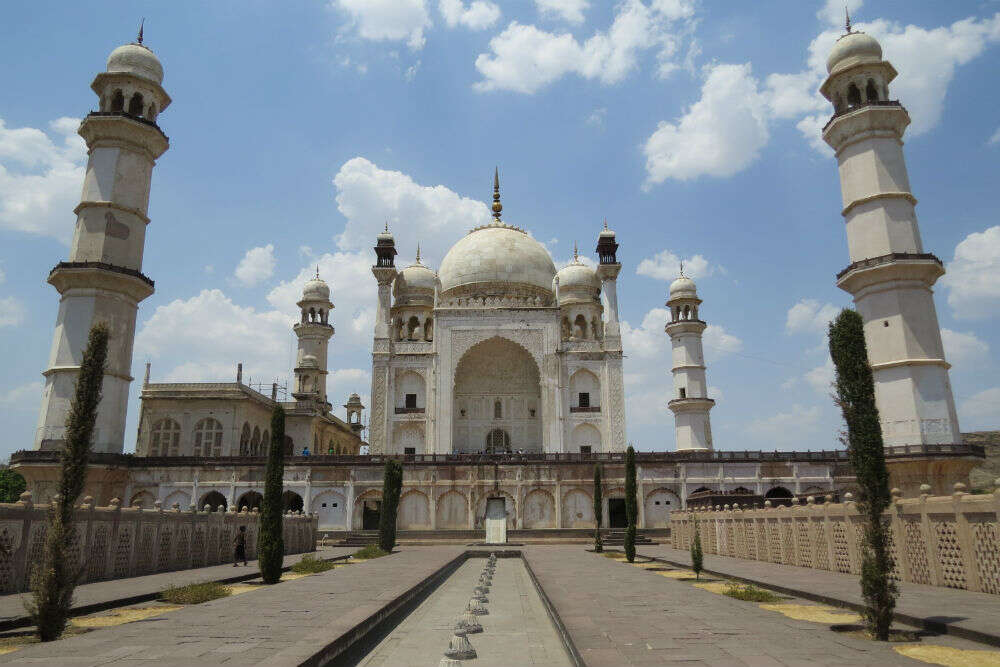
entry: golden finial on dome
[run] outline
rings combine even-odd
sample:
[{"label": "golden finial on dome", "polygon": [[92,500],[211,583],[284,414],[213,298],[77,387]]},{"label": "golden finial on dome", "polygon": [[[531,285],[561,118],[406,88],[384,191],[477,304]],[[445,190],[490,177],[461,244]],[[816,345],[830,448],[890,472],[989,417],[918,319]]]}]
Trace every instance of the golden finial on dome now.
[{"label": "golden finial on dome", "polygon": [[849,15],[849,11],[846,1],[845,4],[845,21],[846,33],[849,34],[852,32],[851,20]]},{"label": "golden finial on dome", "polygon": [[144,16],[141,20],[139,29],[137,37],[137,44],[142,45],[143,41]]},{"label": "golden finial on dome", "polygon": [[421,260],[420,259],[420,245],[421,244],[417,243],[416,252],[416,257],[415,262],[416,264],[420,264]]},{"label": "golden finial on dome", "polygon": [[320,279],[319,272],[319,268],[317,264],[316,269],[315,277],[317,280]]},{"label": "golden finial on dome", "polygon": [[606,231],[608,228],[607,218],[605,216],[603,219],[603,227]]},{"label": "golden finial on dome", "polygon": [[498,167],[495,167],[493,190],[493,202],[492,206],[493,216],[496,222],[500,223],[502,209],[502,205],[500,201],[500,191],[499,182]]},{"label": "golden finial on dome", "polygon": [[573,259],[574,263],[578,263],[579,261],[578,250],[578,246],[577,241],[574,241]]},{"label": "golden finial on dome", "polygon": [[680,264],[679,273],[679,277],[683,278],[687,276],[684,275],[684,270],[683,261],[681,261]]}]

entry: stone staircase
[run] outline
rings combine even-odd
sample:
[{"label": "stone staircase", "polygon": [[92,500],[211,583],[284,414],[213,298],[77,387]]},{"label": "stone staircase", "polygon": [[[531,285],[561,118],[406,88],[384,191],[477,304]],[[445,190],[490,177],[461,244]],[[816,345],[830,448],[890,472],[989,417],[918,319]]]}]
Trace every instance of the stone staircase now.
[{"label": "stone staircase", "polygon": [[[626,531],[622,529],[612,529],[603,535],[603,544],[606,546],[623,546],[624,544]],[[645,535],[643,531],[639,530],[636,535],[635,545],[653,545],[658,544]]]}]

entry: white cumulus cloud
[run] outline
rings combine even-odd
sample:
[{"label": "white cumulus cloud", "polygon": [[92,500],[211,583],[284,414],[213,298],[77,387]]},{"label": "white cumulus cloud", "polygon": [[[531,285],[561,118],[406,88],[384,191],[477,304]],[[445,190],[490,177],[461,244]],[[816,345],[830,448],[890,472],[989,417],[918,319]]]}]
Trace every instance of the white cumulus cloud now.
[{"label": "white cumulus cloud", "polygon": [[41,381],[32,381],[21,385],[17,386],[0,393],[0,405],[9,410],[37,410],[41,398],[43,386]]},{"label": "white cumulus cloud", "polygon": [[0,328],[18,326],[24,321],[24,317],[26,312],[24,307],[18,299],[13,296],[9,297],[0,298]]},{"label": "white cumulus cloud", "polygon": [[832,390],[831,386],[835,378],[835,368],[831,359],[828,358],[825,363],[812,369],[805,373],[804,378],[811,388],[821,395],[828,396]]},{"label": "white cumulus cloud", "polygon": [[987,359],[990,345],[971,332],[964,333],[945,328],[941,328],[941,334],[946,360],[953,365],[970,364]]},{"label": "white cumulus cloud", "polygon": [[439,0],[439,10],[449,27],[463,26],[473,30],[481,30],[491,27],[499,18],[502,13],[496,4],[487,0],[473,0],[467,8],[461,0]]},{"label": "white cumulus cloud", "polygon": [[581,24],[584,20],[584,13],[589,7],[589,0],[535,0],[535,4],[539,12],[544,16],[553,17],[561,19],[574,24]]},{"label": "white cumulus cloud", "polygon": [[684,181],[704,176],[726,177],[737,173],[756,160],[769,138],[767,105],[759,90],[757,79],[753,76],[750,63],[740,65],[721,64],[710,67],[701,91],[701,97],[679,118],[671,122],[663,121],[645,143],[647,187],[671,179]]},{"label": "white cumulus cloud", "polygon": [[673,58],[685,29],[673,31],[674,16],[664,12],[670,3],[645,4],[639,0],[626,0],[617,7],[613,23],[607,31],[598,31],[581,43],[569,32],[556,33],[543,30],[534,25],[511,22],[504,31],[490,41],[490,52],[478,55],[475,64],[483,79],[474,86],[479,91],[504,90],[532,94],[570,73],[606,84],[618,83],[637,67],[640,53],[657,48],[658,72],[664,77],[678,67]]},{"label": "white cumulus cloud", "polygon": [[793,447],[797,449],[809,449],[819,429],[822,412],[818,406],[807,407],[796,404],[787,411],[777,413],[769,417],[760,418],[752,421],[746,426],[746,430],[751,434],[772,444],[777,448]]},{"label": "white cumulus cloud", "polygon": [[1000,421],[1000,387],[994,387],[979,392],[959,402],[958,409],[959,415],[963,425],[963,430],[978,430],[995,428]]},{"label": "white cumulus cloud", "polygon": [[681,262],[683,262],[685,276],[695,279],[711,275],[716,269],[702,255],[696,254],[686,259],[682,259],[670,250],[666,249],[657,253],[651,258],[644,258],[637,267],[636,273],[664,281],[672,281],[679,276]]},{"label": "white cumulus cloud", "polygon": [[237,281],[244,286],[254,286],[273,276],[276,261],[275,260],[273,243],[260,247],[255,247],[247,251],[235,270],[234,275]]},{"label": "white cumulus cloud", "polygon": [[956,246],[953,260],[947,264],[947,273],[941,280],[941,284],[948,289],[948,302],[957,318],[968,319],[978,319],[994,316],[1000,308],[1000,282],[997,278],[1000,273],[1000,225],[989,228],[983,231],[970,234]]},{"label": "white cumulus cloud", "polygon": [[87,150],[84,141],[75,133],[80,119],[62,117],[49,123],[49,134],[35,128],[8,128],[0,118],[0,228],[51,237],[68,244],[73,235],[75,218],[72,211],[78,203],[84,177]]},{"label": "white cumulus cloud", "polygon": [[334,5],[349,15],[358,34],[361,38],[373,41],[384,41],[405,42],[410,49],[417,50],[422,49],[426,41],[425,32],[432,25],[425,0],[335,0]]},{"label": "white cumulus cloud", "polygon": [[396,171],[382,169],[364,157],[355,157],[343,164],[332,181],[337,189],[336,200],[339,211],[348,219],[344,230],[337,238],[338,247],[345,251],[365,251],[370,265],[372,260],[371,247],[387,220],[394,235],[397,249],[402,257],[396,260],[415,257],[416,244],[420,242],[424,263],[430,265],[440,261],[445,251],[472,227],[487,223],[490,219],[489,209],[483,202],[462,196],[442,185],[426,186],[416,183],[409,175]]},{"label": "white cumulus cloud", "polygon": [[822,304],[818,301],[813,299],[801,299],[788,310],[786,318],[786,332],[790,334],[803,333],[826,334],[829,322],[838,315],[841,309],[829,303]]},{"label": "white cumulus cloud", "polygon": [[706,363],[714,362],[732,353],[736,353],[741,351],[743,347],[743,341],[738,337],[728,332],[720,325],[712,324],[708,324],[703,334],[703,344]]}]

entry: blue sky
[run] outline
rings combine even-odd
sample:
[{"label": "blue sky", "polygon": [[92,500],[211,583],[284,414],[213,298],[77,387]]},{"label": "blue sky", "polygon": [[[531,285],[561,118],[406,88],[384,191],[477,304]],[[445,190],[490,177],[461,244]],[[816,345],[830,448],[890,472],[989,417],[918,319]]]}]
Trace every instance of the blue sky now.
[{"label": "blue sky", "polygon": [[[700,0],[521,0],[334,0],[296,3],[127,3],[31,3],[6,7],[0,52],[6,93],[0,104],[0,397],[5,425],[0,455],[31,446],[59,297],[44,277],[68,253],[86,157],[75,124],[97,104],[89,84],[113,48],[132,39],[139,16],[146,16],[146,42],[165,64],[164,86],[175,102],[158,119],[172,146],[155,168],[143,271],[156,281],[156,294],[140,305],[133,375],[150,360],[153,380],[230,380],[240,360],[255,382],[288,375],[292,364],[294,301],[315,265],[331,285],[334,304],[329,391],[335,405],[355,390],[368,398],[375,284],[369,271],[374,234],[389,218],[405,266],[420,241],[425,263],[436,267],[449,247],[486,216],[493,165],[501,166],[505,220],[528,229],[561,263],[571,258],[574,239],[591,255],[604,216],[621,242],[620,310],[625,326],[628,437],[641,450],[673,449],[673,419],[665,407],[670,384],[663,300],[680,259],[697,280],[702,304],[717,449],[827,449],[836,447],[839,417],[829,397],[830,369],[823,336],[827,319],[850,302],[833,278],[848,263],[836,162],[817,134],[832,110],[817,94],[827,53],[842,28],[843,1],[753,3]],[[925,247],[946,262],[949,274],[934,290],[963,431],[1000,427],[997,315],[1000,311],[1000,204],[995,194],[1000,164],[1000,2],[849,1],[856,26],[876,36],[900,75],[890,89],[913,117],[905,149]],[[127,432],[134,434],[138,403],[135,382]]]}]

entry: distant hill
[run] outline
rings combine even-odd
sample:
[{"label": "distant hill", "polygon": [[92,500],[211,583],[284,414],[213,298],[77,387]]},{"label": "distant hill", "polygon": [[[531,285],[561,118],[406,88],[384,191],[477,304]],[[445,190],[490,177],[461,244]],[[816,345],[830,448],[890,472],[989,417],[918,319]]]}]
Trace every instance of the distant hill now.
[{"label": "distant hill", "polygon": [[1000,431],[981,431],[962,434],[963,443],[984,446],[986,455],[986,461],[970,472],[970,489],[976,489],[991,490],[996,479],[1000,478]]}]

